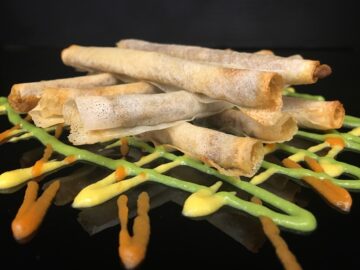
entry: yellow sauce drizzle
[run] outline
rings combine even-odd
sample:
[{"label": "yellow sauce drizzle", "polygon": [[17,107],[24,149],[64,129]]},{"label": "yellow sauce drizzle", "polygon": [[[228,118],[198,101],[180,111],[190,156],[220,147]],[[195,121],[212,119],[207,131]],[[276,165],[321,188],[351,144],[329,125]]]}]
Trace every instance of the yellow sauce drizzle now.
[{"label": "yellow sauce drizzle", "polygon": [[327,160],[320,160],[319,162],[321,166],[325,173],[329,175],[329,176],[336,177],[340,176],[344,171],[344,169],[342,165],[340,164],[336,164],[331,162]]},{"label": "yellow sauce drizzle", "polygon": [[[29,168],[25,168],[8,171],[5,172],[0,175],[0,189],[5,189],[14,187],[23,183],[33,178],[33,167],[27,167]],[[42,169],[42,173],[46,173],[57,169],[69,164],[69,163],[64,160],[62,161],[51,161],[44,163]]]},{"label": "yellow sauce drizzle", "polygon": [[348,132],[350,134],[356,136],[360,136],[360,127],[356,127],[358,128],[355,128],[352,130]]},{"label": "yellow sauce drizzle", "polygon": [[132,269],[139,265],[143,260],[145,258],[146,252],[150,237],[150,219],[148,215],[148,212],[150,208],[149,200],[149,196],[146,192],[142,192],[138,197],[137,206],[137,212],[138,214],[134,221],[133,230],[133,236],[131,237],[127,228],[128,222],[128,209],[127,205],[128,199],[126,195],[121,195],[117,201],[118,207],[118,212],[121,229],[119,235],[119,255],[124,265],[127,269]]},{"label": "yellow sauce drizzle", "polygon": [[39,187],[38,182],[30,181],[26,190],[24,200],[14,220],[13,221],[11,226],[14,238],[18,241],[22,242],[27,240],[34,235],[40,226],[52,201],[54,198],[60,186],[60,182],[58,181],[53,182],[43,193],[36,201]]},{"label": "yellow sauce drizzle", "polygon": [[109,175],[103,179],[82,189],[79,193],[75,198],[73,202],[72,206],[76,208],[91,207],[102,203],[117,195],[122,193],[129,189],[138,185],[146,181],[148,176],[144,173],[140,173],[140,174],[134,177],[125,180],[119,181],[116,180],[116,172],[114,172]]},{"label": "yellow sauce drizzle", "polygon": [[[282,264],[286,270],[301,270],[302,268],[298,262],[295,256],[289,249],[284,239],[281,237],[279,228],[277,226],[271,219],[265,216],[259,216],[265,234],[270,241],[274,247],[277,255]],[[260,200],[253,196],[251,200],[253,203],[262,204]]]},{"label": "yellow sauce drizzle", "polygon": [[315,153],[320,151],[328,147],[329,147],[329,143],[325,141],[326,142],[321,143],[317,145],[311,146],[313,147],[308,148],[308,151]]},{"label": "yellow sauce drizzle", "polygon": [[255,185],[257,185],[263,183],[265,181],[274,174],[277,173],[278,170],[274,168],[269,168],[263,172],[253,177],[249,182]]},{"label": "yellow sauce drizzle", "polygon": [[305,157],[305,153],[303,151],[299,151],[299,152],[288,157],[290,159],[295,162],[303,161]]},{"label": "yellow sauce drizzle", "polygon": [[182,213],[184,216],[191,217],[197,217],[209,215],[215,212],[223,206],[226,202],[224,196],[217,196],[217,191],[221,186],[223,182],[219,181],[212,186],[208,188],[204,188],[190,195],[185,201]]},{"label": "yellow sauce drizzle", "polygon": [[344,147],[337,145],[333,145],[335,146],[332,146],[330,150],[326,155],[328,157],[335,158],[344,148]]}]

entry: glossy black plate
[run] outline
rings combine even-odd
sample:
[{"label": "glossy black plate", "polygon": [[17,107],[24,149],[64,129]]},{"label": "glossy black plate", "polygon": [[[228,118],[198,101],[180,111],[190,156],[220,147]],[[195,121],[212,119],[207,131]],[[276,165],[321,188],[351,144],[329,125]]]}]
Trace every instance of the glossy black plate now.
[{"label": "glossy black plate", "polygon": [[[13,240],[10,229],[10,224],[22,200],[24,189],[12,194],[0,194],[0,241],[1,265],[12,265],[13,267],[34,266],[42,268],[54,266],[63,266],[68,267],[76,265],[86,267],[98,265],[106,269],[121,269],[117,251],[119,226],[114,226],[90,237],[77,221],[79,211],[67,205],[60,207],[52,206],[39,232],[31,242],[21,246]],[[231,266],[256,269],[279,269],[281,266],[270,243],[266,242],[258,253],[252,253],[242,245],[205,220],[192,220],[181,216],[181,207],[174,202],[168,202],[150,211],[152,231],[147,257],[141,267],[143,269],[157,269],[178,267],[189,268],[210,263],[215,267],[223,268]],[[353,194],[353,206],[350,214],[342,214],[330,207],[316,193],[305,189],[298,195],[308,201],[307,209],[316,216],[318,223],[317,231],[306,235],[283,231],[282,234],[304,269],[332,269],[341,263],[342,269],[359,269],[358,252],[356,248],[360,240],[360,194]],[[299,53],[305,57],[319,59],[333,67],[333,75],[314,85],[297,87],[298,91],[324,95],[328,100],[338,99],[343,102],[348,114],[360,116],[358,76],[355,66],[357,54],[349,50],[306,51],[302,50],[279,50],[275,52],[283,56]],[[60,49],[38,48],[1,48],[1,71],[0,76],[1,95],[7,95],[13,83],[64,77],[78,75],[75,71],[63,65],[60,60]],[[12,144],[4,144],[0,146],[1,159],[0,172],[20,167],[19,160],[23,153],[41,145],[34,140]],[[345,154],[340,157],[360,166],[360,155],[352,154]],[[3,115],[0,119],[1,131],[11,126]],[[253,232],[249,227],[248,233]]]}]

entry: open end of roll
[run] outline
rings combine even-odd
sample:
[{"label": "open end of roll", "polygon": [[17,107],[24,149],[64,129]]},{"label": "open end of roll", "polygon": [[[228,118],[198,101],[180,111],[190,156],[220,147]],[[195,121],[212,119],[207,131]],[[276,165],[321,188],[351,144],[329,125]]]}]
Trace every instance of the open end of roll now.
[{"label": "open end of roll", "polygon": [[317,79],[322,79],[328,76],[332,73],[332,70],[330,66],[325,64],[323,64],[318,66],[317,66],[314,72],[313,77],[314,81],[317,81]]},{"label": "open end of roll", "polygon": [[334,104],[335,104],[333,114],[333,123],[334,127],[332,128],[340,128],[343,124],[344,119],[345,115],[345,111],[343,106],[341,102],[337,101],[335,101]]},{"label": "open end of roll", "polygon": [[284,83],[283,78],[279,75],[275,73],[273,73],[270,79],[269,84],[270,100],[270,109],[279,110],[281,109],[282,105],[282,90],[284,87]]},{"label": "open end of roll", "polygon": [[251,150],[251,163],[254,164],[255,167],[257,167],[257,164],[260,164],[264,157],[263,145],[262,144],[260,141],[258,141],[254,143]]},{"label": "open end of roll", "polygon": [[33,109],[37,104],[39,100],[39,98],[35,96],[31,96],[21,97],[20,90],[14,89],[17,87],[14,85],[9,96],[8,97],[9,102],[11,106],[16,112],[21,113],[26,113]]},{"label": "open end of roll", "polygon": [[298,127],[295,119],[291,117],[290,117],[282,124],[280,132],[280,136],[282,141],[287,141],[291,140],[296,133],[298,129]]}]

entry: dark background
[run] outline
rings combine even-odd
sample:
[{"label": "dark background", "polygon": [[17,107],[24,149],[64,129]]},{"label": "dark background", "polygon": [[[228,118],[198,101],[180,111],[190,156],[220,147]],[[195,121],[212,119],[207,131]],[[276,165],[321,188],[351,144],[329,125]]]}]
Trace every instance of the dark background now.
[{"label": "dark background", "polygon": [[[160,42],[191,44],[222,48],[232,48],[248,51],[266,48],[275,50],[276,54],[285,55],[300,53],[307,58],[317,59],[332,66],[334,72],[332,76],[314,85],[297,88],[304,91],[325,95],[329,99],[339,99],[344,103],[347,113],[360,116],[358,83],[359,37],[358,16],[353,1],[288,1],[282,0],[210,1],[23,1],[16,0],[0,2],[0,95],[7,95],[12,84],[18,82],[73,76],[76,72],[62,64],[59,56],[61,49],[71,44],[112,46],[118,40],[124,38],[137,38]],[[23,191],[15,195],[0,195],[0,249],[3,264],[13,263],[15,267],[30,264],[43,267],[54,265],[69,266],[82,263],[88,266],[100,264],[104,267],[119,267],[116,251],[118,226],[92,237],[88,236],[76,222],[77,211],[67,207],[57,207],[51,210],[39,234],[29,245],[20,246],[12,239],[9,225],[23,196]],[[143,268],[173,268],[177,266],[185,268],[209,262],[220,269],[234,264],[238,268],[259,268],[277,269],[281,267],[270,244],[266,244],[259,254],[252,254],[239,244],[205,222],[186,219],[181,216],[181,208],[173,204],[168,204],[151,212],[153,231],[148,257]],[[357,246],[360,240],[358,229],[360,225],[360,195],[355,193],[353,209],[351,215],[342,215],[325,204],[319,196],[313,195],[308,208],[318,219],[319,227],[314,233],[305,236],[283,231],[285,238],[305,269],[339,269],[338,263],[344,269],[359,269]],[[1,171],[18,168],[18,158],[24,147],[31,149],[32,145],[28,142],[20,145],[1,145]],[[360,165],[360,160],[355,158],[352,163]],[[6,122],[1,121],[2,129]]]},{"label": "dark background", "polygon": [[265,0],[194,1],[190,0],[178,1],[122,1],[118,0],[98,1],[48,1],[44,0],[24,1],[16,0],[12,1],[1,1],[1,44],[9,45],[64,47],[72,43],[79,43],[85,45],[113,45],[119,38],[139,38],[162,42],[182,43],[204,45],[217,47],[248,48],[354,48],[358,36],[355,21],[356,16],[355,1]]}]

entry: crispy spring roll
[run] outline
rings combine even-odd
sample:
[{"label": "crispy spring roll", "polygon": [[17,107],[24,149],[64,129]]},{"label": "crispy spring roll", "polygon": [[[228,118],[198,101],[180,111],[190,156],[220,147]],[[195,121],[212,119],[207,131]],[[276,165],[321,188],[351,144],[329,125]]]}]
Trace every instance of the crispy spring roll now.
[{"label": "crispy spring roll", "polygon": [[69,100],[79,96],[109,96],[131,94],[151,94],[156,93],[156,87],[150,84],[143,82],[133,83],[98,87],[87,89],[65,88],[45,88],[39,101],[36,107],[29,112],[36,126],[44,128],[55,125],[60,123],[64,123],[63,114],[63,105]]},{"label": "crispy spring roll", "polygon": [[300,98],[292,97],[288,97],[284,96],[283,99],[284,102],[283,111],[288,113],[294,117],[300,127],[323,130],[334,129],[340,128],[342,126],[345,115],[345,111],[342,104],[338,101],[322,101],[308,100]]},{"label": "crispy spring roll", "polygon": [[203,94],[209,97],[220,100],[224,100],[239,106],[254,108],[266,108],[279,111],[282,105],[281,92],[283,85],[283,80],[277,73],[238,69],[209,65],[182,59],[155,52],[148,52],[135,50],[101,47],[83,47],[74,45],[62,51],[62,59],[65,64],[81,69],[91,71],[99,71],[119,74],[142,80],[148,80],[157,83],[186,90],[191,92]]},{"label": "crispy spring roll", "polygon": [[265,110],[259,109],[241,108],[237,108],[244,114],[258,122],[260,124],[264,126],[272,126],[279,122],[283,117],[283,112],[281,111],[271,111],[264,109]]},{"label": "crispy spring roll", "polygon": [[263,52],[255,54],[238,52],[230,50],[224,50],[214,49],[192,46],[163,44],[155,43],[132,39],[126,39],[117,43],[117,47],[124,48],[158,52],[185,59],[198,61],[208,63],[216,64],[227,67],[243,69],[270,71],[279,73],[284,79],[285,84],[291,85],[308,84],[316,82],[318,78],[323,78],[331,74],[331,68],[327,65],[321,65],[319,61],[300,59],[297,57],[282,57]]},{"label": "crispy spring roll", "polygon": [[130,135],[136,135],[151,130],[161,129],[178,124],[179,122],[191,120],[197,117],[205,117],[219,112],[229,107],[229,104],[225,102],[201,103],[196,95],[185,91],[177,91],[174,92],[146,95],[141,94],[133,95],[110,96],[106,97],[102,96],[81,96],[67,102],[63,108],[63,112],[65,123],[70,125],[70,141],[75,144],[89,144]]},{"label": "crispy spring roll", "polygon": [[206,128],[196,126],[186,122],[166,129],[148,132],[140,136],[146,140],[149,140],[157,144],[166,144],[202,161],[216,168],[222,173],[233,176],[251,176],[255,174],[259,167],[263,159],[264,153],[262,144],[257,140],[246,137],[239,137]]},{"label": "crispy spring roll", "polygon": [[11,92],[9,96],[9,101],[11,105],[16,111],[21,112],[27,112],[34,108],[37,104],[41,96],[44,89],[48,87],[62,87],[83,88],[87,88],[99,86],[103,86],[116,84],[118,81],[113,75],[104,73],[106,74],[100,74],[84,76],[75,77],[71,78],[59,79],[44,81],[26,83],[14,84],[12,87]]},{"label": "crispy spring roll", "polygon": [[289,114],[283,113],[281,117],[276,121],[274,125],[263,125],[240,110],[233,109],[229,109],[220,113],[209,117],[204,120],[214,127],[223,131],[231,133],[238,136],[243,136],[245,135],[259,140],[268,143],[282,142],[291,140],[297,131],[298,130],[296,121]]}]

